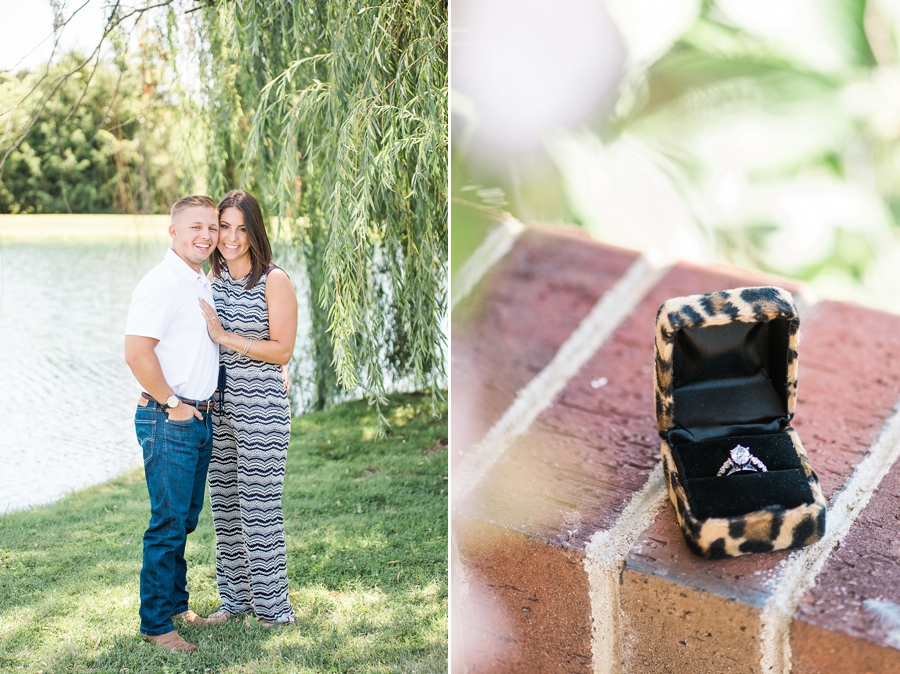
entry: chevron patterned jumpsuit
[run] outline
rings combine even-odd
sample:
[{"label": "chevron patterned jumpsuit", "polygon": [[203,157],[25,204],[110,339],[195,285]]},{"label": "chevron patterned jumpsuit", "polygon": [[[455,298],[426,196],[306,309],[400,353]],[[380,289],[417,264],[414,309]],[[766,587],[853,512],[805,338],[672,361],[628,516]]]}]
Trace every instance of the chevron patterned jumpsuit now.
[{"label": "chevron patterned jumpsuit", "polygon": [[[216,535],[216,572],[222,608],[231,614],[252,613],[264,620],[280,623],[294,622],[294,612],[288,596],[283,518],[281,502],[290,429],[290,407],[279,365],[252,359],[222,346],[220,360],[225,369],[225,383],[221,401],[213,415],[213,447],[208,476],[213,519]],[[265,297],[266,278],[275,265],[270,266],[254,287],[246,291],[244,279],[232,280],[226,268],[212,284],[216,310],[225,330],[255,340],[268,340],[268,312]]]}]

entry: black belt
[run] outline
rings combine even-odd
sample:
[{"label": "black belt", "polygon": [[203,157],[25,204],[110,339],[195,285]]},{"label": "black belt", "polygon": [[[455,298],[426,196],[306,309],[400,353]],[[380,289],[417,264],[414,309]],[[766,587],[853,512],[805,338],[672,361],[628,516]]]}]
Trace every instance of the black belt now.
[{"label": "black belt", "polygon": [[[214,400],[198,401],[183,398],[179,396],[179,401],[196,408],[201,412],[208,413],[213,410],[215,404]],[[147,392],[142,392],[141,397],[148,401],[155,403],[161,407],[166,407],[157,401]]]}]

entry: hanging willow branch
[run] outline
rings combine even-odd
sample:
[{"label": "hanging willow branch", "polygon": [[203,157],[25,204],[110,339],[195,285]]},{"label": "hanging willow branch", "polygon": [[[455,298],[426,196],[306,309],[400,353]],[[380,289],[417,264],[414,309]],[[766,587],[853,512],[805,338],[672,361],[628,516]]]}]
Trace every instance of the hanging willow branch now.
[{"label": "hanging willow branch", "polygon": [[[447,9],[442,3],[389,0],[374,3],[327,1],[300,3],[283,1],[223,4],[207,12],[211,48],[211,105],[220,112],[213,155],[224,159],[210,164],[221,172],[210,183],[253,185],[283,220],[295,223],[293,233],[303,248],[310,277],[318,383],[317,403],[324,404],[340,390],[361,388],[379,403],[391,383],[406,382],[436,392],[445,382],[445,336],[440,325],[446,310],[447,226]],[[245,141],[233,140],[233,132],[244,124],[249,126]],[[228,160],[241,160],[234,175],[227,175]],[[238,91],[230,96],[221,85],[226,78]],[[327,371],[332,369],[337,378],[329,382]]]}]

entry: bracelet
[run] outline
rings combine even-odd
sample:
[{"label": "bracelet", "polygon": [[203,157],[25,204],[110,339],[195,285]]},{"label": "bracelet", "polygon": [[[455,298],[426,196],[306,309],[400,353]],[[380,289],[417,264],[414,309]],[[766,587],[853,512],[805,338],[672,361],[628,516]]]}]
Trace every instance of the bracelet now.
[{"label": "bracelet", "polygon": [[248,353],[251,347],[253,340],[249,338],[248,337],[246,345],[242,353],[240,354],[245,357]]}]

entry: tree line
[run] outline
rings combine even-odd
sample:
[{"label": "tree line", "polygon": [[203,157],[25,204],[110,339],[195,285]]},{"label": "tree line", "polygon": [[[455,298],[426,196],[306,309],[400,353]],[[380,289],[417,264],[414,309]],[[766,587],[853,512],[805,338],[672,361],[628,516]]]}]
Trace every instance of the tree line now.
[{"label": "tree line", "polygon": [[[165,213],[178,194],[184,180],[184,169],[177,161],[178,154],[172,128],[177,125],[176,112],[158,88],[159,68],[139,67],[139,57],[129,53],[116,63],[100,63],[85,90],[86,74],[78,71],[64,81],[54,96],[49,99],[40,116],[19,146],[10,153],[0,177],[0,214],[81,213]],[[7,129],[19,127],[30,110],[19,101],[45,77],[53,79],[70,70],[85,57],[81,54],[71,53],[39,70],[0,74],[0,104],[6,114]]]}]

